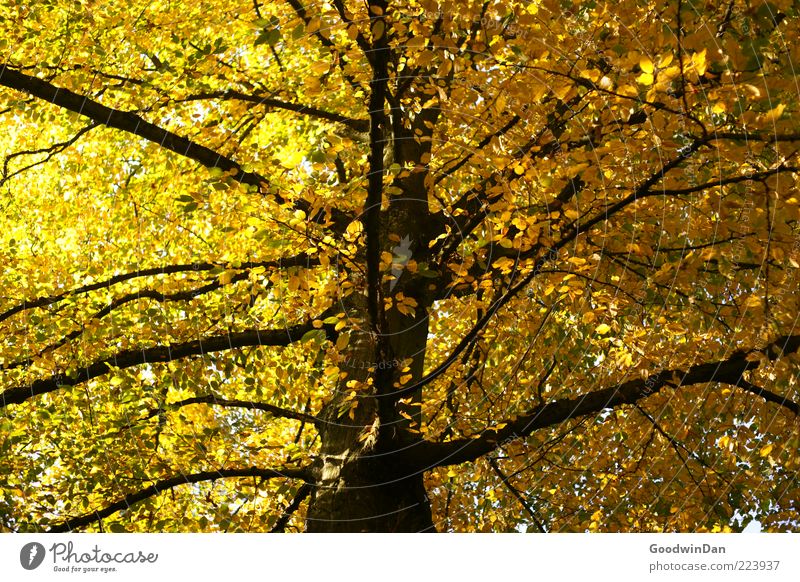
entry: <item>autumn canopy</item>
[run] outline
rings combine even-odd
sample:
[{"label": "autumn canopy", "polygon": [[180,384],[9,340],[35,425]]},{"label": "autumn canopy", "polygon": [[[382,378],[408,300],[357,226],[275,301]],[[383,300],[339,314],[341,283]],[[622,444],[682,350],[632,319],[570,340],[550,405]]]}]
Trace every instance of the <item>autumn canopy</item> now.
[{"label": "autumn canopy", "polygon": [[0,531],[738,531],[754,519],[771,531],[796,530],[800,521],[799,314],[800,253],[799,7],[789,0],[641,1],[470,0],[466,1],[138,0],[7,0],[0,13]]}]

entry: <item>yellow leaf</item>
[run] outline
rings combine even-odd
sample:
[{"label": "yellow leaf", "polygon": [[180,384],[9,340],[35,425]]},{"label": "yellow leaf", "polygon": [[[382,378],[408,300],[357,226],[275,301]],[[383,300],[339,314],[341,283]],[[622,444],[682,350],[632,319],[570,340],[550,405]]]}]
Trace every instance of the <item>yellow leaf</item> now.
[{"label": "yellow leaf", "polygon": [[683,335],[686,333],[686,329],[682,325],[678,323],[671,323],[666,326],[667,330],[676,335]]},{"label": "yellow leaf", "polygon": [[235,270],[226,270],[218,276],[218,280],[221,285],[226,285],[230,284],[232,279],[235,274]]},{"label": "yellow leaf", "polygon": [[318,61],[312,64],[310,68],[312,72],[318,75],[322,75],[328,72],[330,68],[330,64],[324,60],[322,61]]},{"label": "yellow leaf", "polygon": [[759,454],[762,458],[768,456],[772,450],[773,449],[773,445],[771,444],[767,444],[769,445],[766,445],[760,449]]},{"label": "yellow leaf", "polygon": [[772,123],[776,121],[781,117],[786,105],[782,104],[778,104],[776,107],[764,113],[762,117],[763,121],[768,123]]},{"label": "yellow leaf", "polygon": [[597,82],[601,77],[601,73],[594,69],[588,69],[581,71],[580,76],[583,78],[589,79],[593,82]]},{"label": "yellow leaf", "polygon": [[308,34],[312,34],[318,31],[320,27],[321,22],[319,18],[316,17],[311,19],[308,23],[306,27],[306,31]]},{"label": "yellow leaf", "polygon": [[761,92],[759,88],[751,84],[744,84],[742,85],[750,95],[751,98],[757,99],[761,97]]},{"label": "yellow leaf", "polygon": [[350,336],[349,333],[343,333],[337,338],[336,345],[337,350],[341,351],[345,349],[349,343]]},{"label": "yellow leaf", "polygon": [[407,48],[412,49],[419,49],[425,46],[426,40],[425,36],[416,36],[410,39],[405,43]]},{"label": "yellow leaf", "polygon": [[648,86],[652,85],[654,81],[654,76],[650,73],[643,73],[636,78],[638,83],[643,85]]},{"label": "yellow leaf", "polygon": [[611,328],[608,324],[603,323],[599,325],[595,328],[595,332],[600,335],[602,335],[606,334],[610,332]]},{"label": "yellow leaf", "polygon": [[651,60],[647,56],[642,56],[639,62],[639,66],[643,73],[646,73],[651,75],[654,71],[654,66]]},{"label": "yellow leaf", "polygon": [[707,50],[703,48],[703,50],[692,55],[692,62],[696,71],[699,76],[703,76],[705,74],[707,67],[706,58],[706,54]]},{"label": "yellow leaf", "polygon": [[555,96],[559,99],[563,101],[565,100],[567,96],[573,88],[573,85],[569,83],[564,83],[556,85],[552,90]]},{"label": "yellow leaf", "polygon": [[385,23],[381,20],[377,20],[372,27],[372,34],[374,40],[378,40],[384,35],[385,27]]},{"label": "yellow leaf", "polygon": [[745,306],[748,308],[758,308],[762,306],[762,298],[756,295],[750,295],[745,302]]}]

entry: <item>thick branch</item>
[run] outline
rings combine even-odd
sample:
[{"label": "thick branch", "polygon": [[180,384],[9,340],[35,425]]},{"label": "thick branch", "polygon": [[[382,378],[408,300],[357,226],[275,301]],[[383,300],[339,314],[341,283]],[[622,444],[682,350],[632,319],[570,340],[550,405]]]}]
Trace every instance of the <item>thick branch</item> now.
[{"label": "thick branch", "polygon": [[[128,303],[144,299],[150,299],[163,303],[174,301],[189,301],[222,287],[220,281],[214,281],[201,287],[169,294],[165,294],[152,289],[145,289],[126,294],[113,300],[107,305],[89,317],[89,321],[99,320]],[[36,355],[17,360],[5,365],[5,369],[12,369],[31,366],[34,359],[54,350],[79,337],[85,332],[83,327],[76,329],[40,350]],[[245,279],[250,275],[246,271],[238,274],[231,279],[231,284]]]},{"label": "thick branch", "polygon": [[[55,391],[63,386],[70,386],[79,384],[106,374],[113,368],[125,369],[146,363],[161,363],[214,352],[254,346],[286,346],[298,340],[307,332],[315,329],[310,322],[282,329],[254,330],[226,334],[178,344],[122,351],[110,357],[77,369],[72,376],[55,374],[48,378],[36,380],[29,385],[12,387],[0,394],[0,408],[13,404],[21,403],[35,396]],[[324,328],[329,337],[334,337],[335,333],[331,325]]]},{"label": "thick branch", "polygon": [[781,337],[765,348],[751,351],[738,351],[725,360],[696,365],[685,370],[677,369],[663,371],[642,379],[632,380],[572,398],[560,399],[534,408],[525,415],[509,421],[500,429],[488,429],[474,437],[444,442],[422,442],[410,452],[414,460],[426,469],[472,461],[490,452],[505,442],[530,435],[536,430],[597,413],[603,410],[637,402],[660,391],[666,385],[678,387],[711,382],[717,382],[733,385],[760,396],[766,400],[780,405],[800,416],[800,404],[766,390],[753,386],[743,378],[743,373],[759,368],[759,358],[747,359],[762,353],[770,360],[775,360],[785,354],[797,352],[800,347],[800,335]]},{"label": "thick branch", "polygon": [[313,481],[310,472],[305,469],[263,469],[254,467],[239,469],[223,469],[215,471],[206,471],[198,473],[178,476],[162,480],[150,486],[130,494],[119,500],[99,510],[77,517],[73,518],[49,528],[48,533],[68,532],[80,527],[84,527],[118,512],[129,508],[134,504],[184,484],[190,484],[208,481],[214,481],[221,478],[252,477],[258,477],[262,479],[285,478],[303,479],[307,484]]},{"label": "thick branch", "polygon": [[770,143],[779,142],[789,142],[800,141],[800,133],[775,134],[759,132],[747,132],[743,133],[727,132],[715,132],[707,137],[709,141],[716,140],[753,141],[757,141]]},{"label": "thick branch", "polygon": [[[201,145],[147,121],[133,113],[110,108],[96,101],[33,76],[27,75],[9,67],[6,63],[0,62],[0,85],[16,90],[21,91],[88,118],[99,124],[127,132],[147,140],[161,147],[193,160],[208,168],[217,168],[229,173],[233,179],[243,184],[258,187],[269,182],[267,178],[255,172],[245,170],[235,161],[205,146]],[[330,210],[337,228],[343,228],[351,219],[339,210]],[[313,220],[318,216],[311,216],[312,205],[304,200],[296,200],[292,206],[303,211]],[[281,204],[288,204],[287,200],[278,193],[273,192],[276,200]]]},{"label": "thick branch", "polygon": [[781,165],[771,169],[738,176],[724,178],[685,188],[677,189],[661,189],[652,194],[662,195],[675,196],[699,192],[710,188],[750,181],[751,180],[761,180],[774,175],[784,173],[800,173],[800,168],[792,166]]},{"label": "thick branch", "polygon": [[149,122],[134,113],[117,110],[106,106],[85,96],[77,94],[36,77],[30,76],[13,69],[4,63],[0,63],[0,85],[30,94],[38,98],[93,120],[97,123],[127,132],[152,142],[164,148],[195,161],[209,168],[217,168],[233,173],[234,179],[241,183],[254,186],[269,182],[266,178],[254,172],[245,171],[238,163],[217,152]]}]

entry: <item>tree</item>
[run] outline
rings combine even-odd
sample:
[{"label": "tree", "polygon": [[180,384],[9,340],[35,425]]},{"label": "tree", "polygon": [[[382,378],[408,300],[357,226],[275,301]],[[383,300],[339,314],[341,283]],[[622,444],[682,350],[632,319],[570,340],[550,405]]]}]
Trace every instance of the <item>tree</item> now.
[{"label": "tree", "polygon": [[796,529],[800,517],[798,405],[798,148],[797,115],[800,15],[793,1],[653,2],[333,0],[305,6],[300,0],[174,3],[85,0],[2,4],[0,80],[3,288],[0,309],[2,405],[0,514],[4,530],[173,531],[728,531],[757,518],[767,530]]}]

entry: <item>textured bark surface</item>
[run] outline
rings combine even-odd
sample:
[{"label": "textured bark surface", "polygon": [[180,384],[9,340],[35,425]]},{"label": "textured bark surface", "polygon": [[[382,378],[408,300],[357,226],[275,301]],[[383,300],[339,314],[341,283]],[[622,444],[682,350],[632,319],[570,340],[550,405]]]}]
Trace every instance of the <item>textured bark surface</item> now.
[{"label": "textured bark surface", "polygon": [[[429,502],[424,488],[423,473],[405,463],[399,452],[393,451],[401,435],[406,435],[406,425],[399,414],[381,427],[374,387],[357,400],[355,408],[344,407],[350,394],[349,380],[366,381],[371,378],[370,367],[374,365],[375,343],[371,333],[364,331],[353,341],[348,360],[341,369],[349,374],[340,383],[339,390],[323,413],[320,428],[322,447],[316,475],[317,485],[308,510],[307,532],[411,532],[434,531]],[[408,342],[398,342],[395,346],[416,349],[419,343],[413,337],[427,334],[427,325],[418,325],[398,337],[404,337]],[[396,376],[399,370],[391,370],[391,377]],[[403,353],[395,353],[402,361]]]},{"label": "textured bark surface", "polygon": [[[410,532],[435,531],[429,502],[424,487],[424,467],[409,461],[409,451],[422,439],[419,433],[421,390],[401,401],[392,393],[423,378],[429,327],[428,316],[435,294],[430,282],[408,266],[410,261],[418,263],[430,260],[430,242],[445,229],[442,215],[430,213],[428,189],[433,180],[425,160],[430,156],[432,133],[440,112],[438,105],[421,108],[411,117],[395,104],[387,108],[388,52],[386,36],[378,36],[373,47],[370,110],[370,148],[367,202],[362,220],[366,237],[366,287],[342,299],[346,309],[359,324],[359,332],[351,335],[346,361],[338,367],[346,374],[322,414],[319,426],[322,445],[317,469],[317,486],[307,513],[307,532]],[[393,195],[384,192],[385,169],[393,164],[414,168],[393,180]],[[401,295],[416,302],[413,314],[386,301],[398,299]],[[371,10],[373,26],[382,19],[387,4],[377,0]],[[378,260],[387,253],[393,256],[391,270],[381,271]],[[357,381],[357,396],[352,400],[353,380]],[[349,402],[358,404],[355,408],[344,406]]]},{"label": "textured bark surface", "polygon": [[351,458],[341,466],[329,461],[322,470],[323,479],[310,506],[307,519],[307,532],[418,532],[435,531],[429,503],[424,489],[422,473],[412,476],[405,476],[392,461],[390,455],[385,457]]}]

